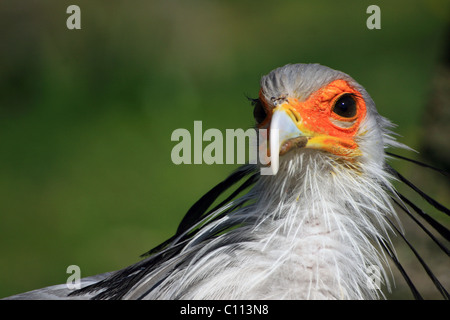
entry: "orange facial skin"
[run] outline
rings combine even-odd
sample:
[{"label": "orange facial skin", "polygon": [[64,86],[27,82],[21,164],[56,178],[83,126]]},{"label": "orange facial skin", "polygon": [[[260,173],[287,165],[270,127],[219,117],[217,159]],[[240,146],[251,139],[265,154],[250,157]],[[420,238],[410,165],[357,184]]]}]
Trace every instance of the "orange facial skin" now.
[{"label": "orange facial skin", "polygon": [[[266,111],[267,117],[260,125],[260,127],[266,126],[275,110],[284,110],[291,118],[301,132],[308,138],[308,142],[305,147],[310,148],[323,150],[339,156],[349,157],[353,157],[361,155],[357,144],[354,139],[361,122],[365,118],[366,112],[366,104],[360,93],[344,80],[339,79],[332,82],[310,95],[307,100],[303,101],[291,97],[281,98],[281,103],[270,110],[262,92],[260,92],[260,98]],[[344,94],[351,94],[356,103],[356,111],[355,115],[349,118],[343,117],[333,112],[333,108],[336,101]]]}]

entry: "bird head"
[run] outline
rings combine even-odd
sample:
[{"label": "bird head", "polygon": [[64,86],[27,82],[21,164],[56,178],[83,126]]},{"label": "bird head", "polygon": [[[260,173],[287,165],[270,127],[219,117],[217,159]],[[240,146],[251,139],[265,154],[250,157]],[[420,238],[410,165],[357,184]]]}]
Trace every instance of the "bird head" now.
[{"label": "bird head", "polygon": [[356,167],[361,163],[369,161],[377,163],[383,163],[384,157],[383,147],[389,143],[388,130],[389,122],[377,113],[374,102],[364,88],[346,74],[318,64],[297,64],[280,67],[262,77],[259,97],[254,104],[254,115],[258,129],[268,129],[268,140],[271,165],[275,174],[278,170],[279,164],[288,158],[286,155],[302,152],[318,152],[335,160],[339,160]]}]

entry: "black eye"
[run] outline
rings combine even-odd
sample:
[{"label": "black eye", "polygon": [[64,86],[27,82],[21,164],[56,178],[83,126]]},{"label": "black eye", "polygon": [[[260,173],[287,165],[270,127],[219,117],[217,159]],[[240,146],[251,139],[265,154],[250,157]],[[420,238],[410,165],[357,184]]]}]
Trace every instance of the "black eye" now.
[{"label": "black eye", "polygon": [[252,103],[254,107],[253,114],[253,115],[255,119],[258,124],[262,123],[265,120],[266,116],[266,112],[260,100],[259,99],[255,99]]},{"label": "black eye", "polygon": [[357,111],[356,102],[354,98],[351,94],[343,94],[343,95],[339,97],[335,103],[333,108],[333,112],[342,117],[347,118],[351,118],[355,116]]}]

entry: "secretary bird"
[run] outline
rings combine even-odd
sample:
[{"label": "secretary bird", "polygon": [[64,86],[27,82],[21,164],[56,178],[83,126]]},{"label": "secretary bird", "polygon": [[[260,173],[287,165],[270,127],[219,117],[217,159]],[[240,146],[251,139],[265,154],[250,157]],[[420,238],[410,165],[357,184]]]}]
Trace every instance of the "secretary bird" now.
[{"label": "secretary bird", "polygon": [[[443,297],[449,299],[449,294],[404,235],[396,212],[393,207],[394,203],[418,224],[444,252],[448,259],[449,251],[438,237],[450,241],[449,230],[423,211],[394,188],[390,181],[397,180],[410,187],[439,211],[449,215],[449,210],[423,192],[389,165],[387,159],[395,157],[437,170],[424,164],[386,151],[389,147],[408,148],[393,138],[392,123],[379,115],[373,101],[365,89],[348,75],[318,64],[293,64],[275,69],[261,79],[261,87],[258,99],[251,99],[257,128],[267,130],[270,164],[274,174],[261,176],[260,170],[264,165],[244,165],[207,193],[190,208],[180,224],[174,236],[146,253],[144,259],[122,270],[82,279],[82,289],[70,291],[65,284],[48,287],[10,297],[10,299],[376,299],[385,297],[383,293],[370,285],[370,280],[377,280],[389,289],[390,269],[388,259],[397,267],[409,286],[415,298],[422,299],[421,295],[398,259],[390,237],[394,235],[404,238]],[[409,210],[422,217],[437,233],[432,233]],[[368,276],[368,266],[378,271],[375,279]],[[218,197],[229,191],[229,196],[219,203]]]}]

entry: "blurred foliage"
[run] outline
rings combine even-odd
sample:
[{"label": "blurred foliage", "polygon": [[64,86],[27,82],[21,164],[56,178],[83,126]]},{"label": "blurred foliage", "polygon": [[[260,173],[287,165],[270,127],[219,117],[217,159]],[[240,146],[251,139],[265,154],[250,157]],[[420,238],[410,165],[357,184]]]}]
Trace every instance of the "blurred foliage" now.
[{"label": "blurred foliage", "polygon": [[[193,130],[193,120],[203,120],[203,129],[247,128],[253,125],[252,110],[246,96],[257,97],[260,76],[287,63],[320,63],[346,72],[367,88],[381,113],[399,125],[400,141],[419,149],[421,122],[444,37],[444,29],[449,17],[445,15],[446,1],[339,1],[214,1],[198,0],[123,1],[1,0],[0,7],[0,297],[66,281],[66,267],[72,264],[80,265],[83,276],[115,270],[137,261],[140,255],[174,233],[179,221],[191,204],[237,166],[229,165],[174,165],[170,158],[172,146],[171,133],[178,128]],[[66,8],[73,3],[81,7],[81,30],[68,30]],[[381,30],[368,30],[366,9],[372,3],[381,7]],[[448,203],[447,194],[442,194],[440,201]]]}]

